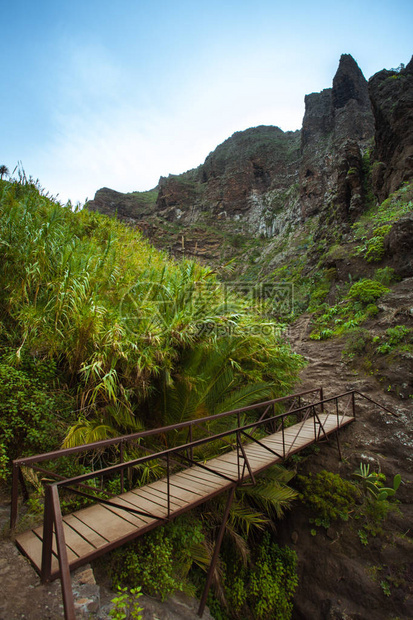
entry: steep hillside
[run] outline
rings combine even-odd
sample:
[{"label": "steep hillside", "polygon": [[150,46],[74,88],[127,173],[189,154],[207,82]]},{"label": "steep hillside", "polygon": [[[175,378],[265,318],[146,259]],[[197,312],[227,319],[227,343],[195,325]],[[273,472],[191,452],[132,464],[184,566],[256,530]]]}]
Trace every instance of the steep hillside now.
[{"label": "steep hillside", "polygon": [[299,559],[300,588],[296,599],[295,618],[316,620],[407,619],[413,615],[411,522],[413,513],[412,410],[413,376],[413,60],[398,69],[380,71],[367,82],[352,56],[343,54],[331,88],[306,96],[302,131],[284,133],[276,127],[258,127],[234,134],[207,157],[200,167],[180,175],[159,179],[156,202],[141,203],[142,215],[135,217],[127,206],[133,195],[112,194],[110,206],[102,189],[87,207],[114,213],[145,231],[152,242],[177,256],[190,255],[217,268],[221,278],[243,282],[250,291],[261,281],[290,290],[291,303],[282,314],[293,346],[309,362],[298,384],[301,389],[323,383],[327,395],[357,388],[399,414],[395,419],[374,406],[361,405],[358,424],[347,430],[342,441],[344,461],[339,463],[335,446],[329,445],[295,465],[302,475],[326,469],[340,473],[341,479],[352,480],[354,471],[362,462],[390,483],[396,473],[402,474],[398,508],[372,503],[371,515],[361,514],[356,506],[348,524],[338,519],[329,524],[304,502],[279,529],[282,541],[295,544]]}]

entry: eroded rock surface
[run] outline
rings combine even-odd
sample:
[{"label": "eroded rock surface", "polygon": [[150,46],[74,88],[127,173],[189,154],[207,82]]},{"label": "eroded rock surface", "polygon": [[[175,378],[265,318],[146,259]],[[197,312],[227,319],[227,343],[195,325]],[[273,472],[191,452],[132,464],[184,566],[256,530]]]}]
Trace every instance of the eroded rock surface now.
[{"label": "eroded rock surface", "polygon": [[369,81],[369,92],[373,108],[375,120],[375,138],[373,178],[373,183],[375,194],[380,202],[399,187],[405,181],[410,180],[413,176],[413,56],[407,66],[398,70],[383,70],[374,75]]}]

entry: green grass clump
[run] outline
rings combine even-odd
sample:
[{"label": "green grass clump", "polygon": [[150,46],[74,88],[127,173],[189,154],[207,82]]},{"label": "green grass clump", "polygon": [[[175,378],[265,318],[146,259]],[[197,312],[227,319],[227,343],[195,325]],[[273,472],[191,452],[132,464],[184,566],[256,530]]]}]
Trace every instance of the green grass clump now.
[{"label": "green grass clump", "polygon": [[388,328],[385,333],[380,339],[380,343],[376,349],[378,353],[382,354],[386,354],[391,352],[398,348],[404,342],[407,348],[412,341],[413,330],[403,325],[396,325],[396,326]]},{"label": "green grass clump", "polygon": [[369,279],[364,279],[355,283],[348,292],[349,297],[364,304],[369,304],[374,302],[383,295],[389,292],[390,289],[379,282]]},{"label": "green grass clump", "polygon": [[328,528],[331,522],[339,519],[347,521],[357,502],[360,497],[360,493],[357,487],[337,474],[324,470],[314,475],[311,473],[307,476],[297,475],[297,480],[300,490],[300,499],[315,513],[315,518],[314,523]]},{"label": "green grass clump", "polygon": [[349,332],[360,326],[366,320],[377,315],[379,311],[379,309],[375,302],[383,295],[391,290],[376,280],[364,279],[353,284],[347,294],[348,297],[331,307],[326,304],[322,304],[318,311],[314,324],[314,328],[309,337],[314,340],[323,340]]}]

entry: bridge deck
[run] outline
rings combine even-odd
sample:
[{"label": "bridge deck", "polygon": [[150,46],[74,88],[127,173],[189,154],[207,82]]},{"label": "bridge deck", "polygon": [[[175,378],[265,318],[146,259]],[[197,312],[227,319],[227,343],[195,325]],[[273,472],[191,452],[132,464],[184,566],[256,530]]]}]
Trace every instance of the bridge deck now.
[{"label": "bridge deck", "polygon": [[[168,518],[168,484],[166,478],[114,497],[110,501],[117,504],[120,508],[98,503],[63,517],[63,526],[70,571],[138,536],[152,529]],[[170,502],[170,518],[187,511],[230,488],[238,481],[238,462],[237,451],[235,450],[207,461],[204,465],[214,472],[197,465],[192,466],[170,476],[169,480]],[[260,440],[261,443],[279,454],[278,456],[255,442],[244,444],[245,453],[252,472],[256,474],[273,464],[283,460],[283,450],[282,431]],[[309,419],[303,425],[296,424],[284,430],[285,452],[288,457],[315,442],[314,419]],[[41,565],[43,538],[43,526],[19,534],[16,538],[16,542],[21,551],[28,557],[37,571],[41,573]],[[339,425],[335,416],[320,413],[319,419],[324,429],[320,436],[328,435],[355,419],[349,416],[341,416]],[[55,536],[53,541],[52,578],[59,576],[59,569]],[[135,514],[122,509],[122,506],[153,515]],[[249,478],[249,471],[245,467],[245,478]],[[241,468],[245,461],[240,458]]]}]

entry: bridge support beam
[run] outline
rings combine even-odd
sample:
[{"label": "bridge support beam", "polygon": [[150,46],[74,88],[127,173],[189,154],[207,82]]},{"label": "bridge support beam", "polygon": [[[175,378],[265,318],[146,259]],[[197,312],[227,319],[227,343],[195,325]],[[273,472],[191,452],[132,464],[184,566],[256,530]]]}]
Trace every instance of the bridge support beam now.
[{"label": "bridge support beam", "polygon": [[210,565],[208,570],[206,582],[198,610],[198,616],[202,618],[206,604],[207,598],[212,581],[213,575],[217,561],[225,529],[234,495],[235,494],[236,484],[229,491],[227,502],[222,521],[215,545]]},{"label": "bridge support beam", "polygon": [[339,456],[340,461],[342,461],[343,460],[342,455],[340,442],[338,429],[335,433],[336,437],[337,445]]}]

